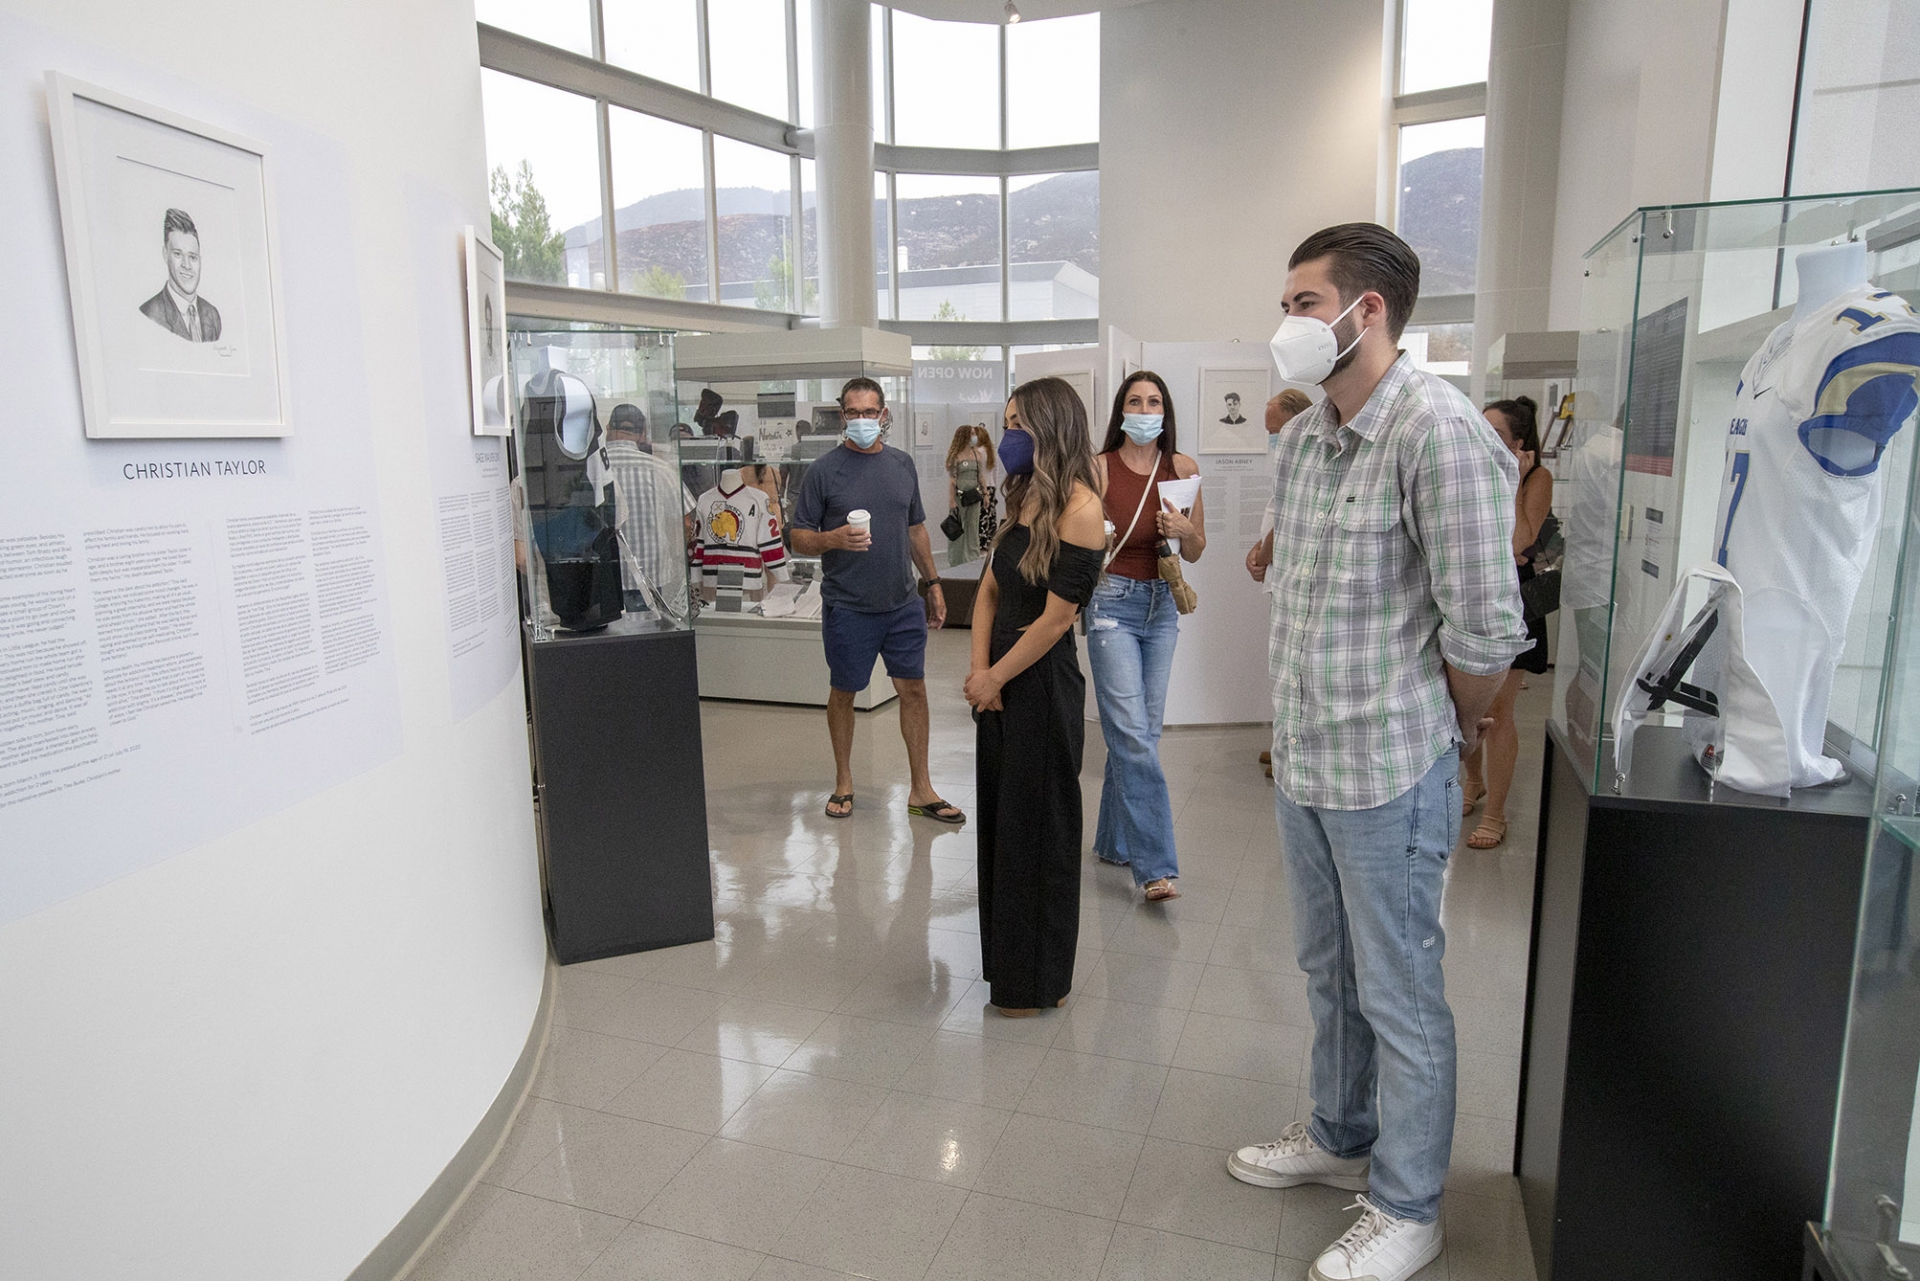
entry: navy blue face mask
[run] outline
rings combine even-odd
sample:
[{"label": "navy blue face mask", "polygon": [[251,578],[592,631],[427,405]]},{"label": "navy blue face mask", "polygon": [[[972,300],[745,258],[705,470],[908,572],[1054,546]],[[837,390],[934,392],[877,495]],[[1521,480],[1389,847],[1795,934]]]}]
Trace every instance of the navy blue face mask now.
[{"label": "navy blue face mask", "polygon": [[999,448],[999,458],[1009,476],[1030,475],[1034,468],[1034,438],[1029,431],[1009,429],[1005,432]]}]

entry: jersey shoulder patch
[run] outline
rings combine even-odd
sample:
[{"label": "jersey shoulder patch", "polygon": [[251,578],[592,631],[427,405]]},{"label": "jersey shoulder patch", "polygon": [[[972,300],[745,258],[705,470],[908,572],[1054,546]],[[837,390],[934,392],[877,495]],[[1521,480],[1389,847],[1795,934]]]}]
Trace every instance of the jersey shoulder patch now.
[{"label": "jersey shoulder patch", "polygon": [[[1797,428],[1801,444],[1825,472],[1838,477],[1864,476],[1876,471],[1887,444],[1920,405],[1920,330],[1905,328],[1848,347],[1829,361],[1821,377],[1810,416]],[[1861,334],[1897,317],[1875,313]],[[1851,308],[1842,311],[1837,321],[1848,319]]]}]

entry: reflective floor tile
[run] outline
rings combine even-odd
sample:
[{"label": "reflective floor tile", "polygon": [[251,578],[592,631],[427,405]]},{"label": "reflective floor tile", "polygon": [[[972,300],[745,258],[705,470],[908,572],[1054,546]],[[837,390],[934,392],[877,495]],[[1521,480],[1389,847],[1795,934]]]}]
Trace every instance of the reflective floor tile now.
[{"label": "reflective floor tile", "polygon": [[560,1143],[563,1107],[551,1100],[531,1095],[522,1105],[500,1146],[481,1176],[483,1182],[506,1188],[545,1158]]},{"label": "reflective floor tile", "polygon": [[1042,1046],[941,1030],[933,1036],[894,1087],[898,1090],[1011,1110],[1018,1105],[1046,1053]]},{"label": "reflective floor tile", "polygon": [[768,1252],[802,1209],[829,1169],[827,1161],[713,1138],[668,1184],[640,1214],[641,1222],[761,1252]]},{"label": "reflective floor tile", "polygon": [[665,1053],[664,1047],[571,1028],[555,1027],[550,1035],[533,1088],[534,1095],[557,1102],[592,1108],[602,1107]]},{"label": "reflective floor tile", "polygon": [[724,998],[717,993],[642,980],[598,1006],[572,1024],[590,1030],[671,1047],[712,1014]]},{"label": "reflective floor tile", "polygon": [[1277,922],[1263,927],[1220,926],[1208,959],[1212,965],[1290,975],[1300,973],[1290,922]]},{"label": "reflective floor tile", "polygon": [[1209,964],[1193,999],[1192,1008],[1198,1012],[1311,1028],[1312,1022],[1307,1002],[1307,979],[1302,973],[1283,974],[1241,970]]},{"label": "reflective floor tile", "polygon": [[1535,1272],[1524,1208],[1516,1201],[1488,1199],[1449,1191],[1443,1199],[1442,1210],[1451,1279],[1478,1281],[1533,1281]]},{"label": "reflective floor tile", "polygon": [[1484,1054],[1465,1050],[1458,1052],[1457,1087],[1457,1108],[1460,1113],[1511,1121],[1516,1118],[1520,1063],[1517,1057]]},{"label": "reflective floor tile", "polygon": [[927,1273],[927,1281],[1096,1281],[1114,1225],[1108,1220],[972,1193]]},{"label": "reflective floor tile", "polygon": [[1163,1065],[1173,1062],[1188,1015],[1184,1010],[1082,997],[1069,1001],[1065,1025],[1052,1043],[1058,1048]]},{"label": "reflective floor tile", "polygon": [[774,1069],[746,1062],[668,1049],[659,1060],[605,1106],[607,1111],[712,1135],[772,1076]]},{"label": "reflective floor tile", "polygon": [[983,980],[976,980],[941,1025],[942,1029],[1003,1040],[1013,1040],[1044,1047],[1051,1044],[1063,1025],[1066,1016],[1063,1010],[1045,1010],[1035,1017],[1008,1018],[995,1011],[990,1004],[991,986]]},{"label": "reflective floor tile", "polygon": [[825,1159],[838,1159],[884,1099],[886,1091],[880,1088],[782,1069],[777,1071],[720,1130],[725,1138]]},{"label": "reflective floor tile", "polygon": [[1282,1085],[1293,1085],[1299,1080],[1303,1061],[1311,1045],[1312,1030],[1283,1024],[1251,1021],[1194,1011],[1188,1015],[1172,1065],[1177,1067]]},{"label": "reflective floor tile", "polygon": [[1226,1152],[1246,1144],[1273,1141],[1294,1119],[1297,1102],[1296,1088],[1174,1068],[1170,1073],[1147,1132],[1156,1137],[1219,1149],[1223,1163]]},{"label": "reflective floor tile", "polygon": [[1205,968],[1201,963],[1124,953],[1104,952],[1080,995],[1186,1010],[1191,1004]]},{"label": "reflective floor tile", "polygon": [[554,1021],[563,1026],[583,1026],[583,1020],[611,1000],[632,987],[638,980],[628,975],[563,965],[558,972],[554,1006]]},{"label": "reflective floor tile", "polygon": [[897,1082],[932,1036],[932,1028],[836,1014],[828,1017],[787,1062],[788,1069],[868,1085],[888,1087]]},{"label": "reflective floor tile", "polygon": [[1166,1067],[1056,1049],[1050,1049],[1018,1107],[1018,1111],[1138,1133],[1146,1133],[1167,1076]]},{"label": "reflective floor tile", "polygon": [[1012,1112],[953,1100],[894,1091],[889,1095],[840,1159],[845,1164],[968,1188],[973,1186],[1008,1124]]},{"label": "reflective floor tile", "polygon": [[764,1255],[717,1242],[638,1223],[630,1224],[582,1276],[579,1281],[750,1281],[765,1259]]},{"label": "reflective floor tile", "polygon": [[1271,1281],[1276,1260],[1272,1254],[1243,1249],[1193,1237],[1139,1227],[1124,1222],[1115,1229],[1099,1281]]},{"label": "reflective floor tile", "polygon": [[571,1281],[611,1243],[626,1225],[621,1219],[574,1206],[495,1188],[475,1189],[486,1198],[476,1205],[474,1197],[409,1274],[409,1281]]},{"label": "reflective floor tile", "polygon": [[1451,1164],[1446,1181],[1448,1191],[1510,1201],[1519,1200],[1518,1182],[1512,1174],[1515,1125],[1513,1120],[1458,1114],[1456,1118]]},{"label": "reflective floor tile", "polygon": [[974,976],[930,971],[923,966],[904,972],[889,961],[867,975],[835,1012],[842,1014],[934,1028],[943,1022],[971,985]]},{"label": "reflective floor tile", "polygon": [[1200,962],[1208,960],[1219,926],[1186,918],[1169,918],[1156,904],[1129,915],[1105,942],[1105,950],[1111,953],[1126,953]]},{"label": "reflective floor tile", "polygon": [[1021,1116],[1001,1137],[974,1187],[980,1192],[1106,1218],[1116,1218],[1126,1198],[1142,1143],[1141,1135],[1036,1116]]},{"label": "reflective floor tile", "polygon": [[1226,1169],[1226,1150],[1150,1138],[1145,1143],[1120,1217],[1130,1224],[1198,1237],[1271,1255],[1277,1241],[1281,1210],[1279,1195],[1273,1190],[1253,1187],[1233,1179]]},{"label": "reflective floor tile", "polygon": [[728,998],[709,1019],[682,1038],[676,1048],[777,1067],[784,1063],[827,1016],[817,1010],[743,997]]},{"label": "reflective floor tile", "polygon": [[875,1171],[835,1165],[773,1250],[776,1255],[881,1281],[920,1281],[966,1200],[965,1190]]},{"label": "reflective floor tile", "polygon": [[514,1182],[512,1190],[632,1219],[704,1145],[707,1139],[696,1133],[586,1109],[565,1107],[561,1114],[561,1142],[541,1162]]}]

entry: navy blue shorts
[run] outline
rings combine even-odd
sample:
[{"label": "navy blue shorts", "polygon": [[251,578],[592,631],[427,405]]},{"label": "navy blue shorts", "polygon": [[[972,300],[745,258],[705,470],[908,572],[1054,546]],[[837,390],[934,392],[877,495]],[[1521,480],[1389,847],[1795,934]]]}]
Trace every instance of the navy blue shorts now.
[{"label": "navy blue shorts", "polygon": [[858,693],[868,687],[876,657],[884,657],[887,676],[901,680],[924,680],[924,663],[928,632],[924,602],[917,597],[890,613],[865,613],[827,605],[823,613],[823,639],[833,690]]}]

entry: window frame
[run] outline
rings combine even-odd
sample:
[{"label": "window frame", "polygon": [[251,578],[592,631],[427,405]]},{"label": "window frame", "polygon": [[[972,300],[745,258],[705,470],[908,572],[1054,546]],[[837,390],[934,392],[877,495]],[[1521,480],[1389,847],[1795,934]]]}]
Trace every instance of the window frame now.
[{"label": "window frame", "polygon": [[[1409,0],[1395,0],[1394,62],[1390,83],[1395,88],[1389,102],[1387,152],[1391,197],[1383,206],[1397,234],[1401,224],[1401,139],[1403,127],[1487,116],[1488,88],[1486,80],[1412,93],[1397,92],[1404,79]],[[1473,323],[1477,296],[1473,293],[1433,295],[1421,293],[1408,323],[1421,325]]]}]

